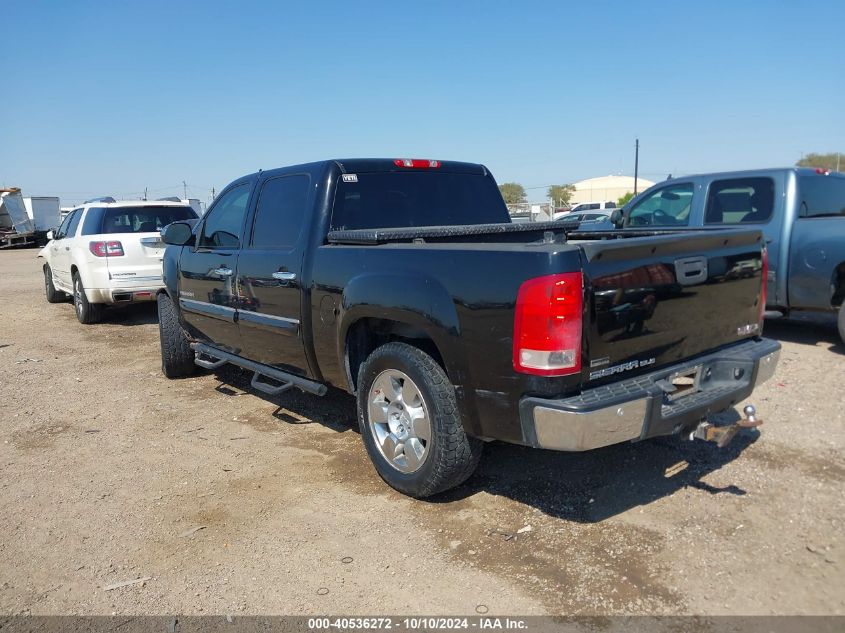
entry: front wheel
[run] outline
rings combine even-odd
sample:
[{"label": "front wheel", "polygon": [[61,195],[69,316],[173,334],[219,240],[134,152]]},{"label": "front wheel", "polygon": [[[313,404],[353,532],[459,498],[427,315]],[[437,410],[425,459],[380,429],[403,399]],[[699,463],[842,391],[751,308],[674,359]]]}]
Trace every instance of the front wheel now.
[{"label": "front wheel", "polygon": [[178,314],[173,301],[167,293],[159,293],[157,302],[160,336],[162,371],[167,378],[179,378],[191,375],[195,370],[195,352],[190,348],[190,344],[184,333],[179,322]]},{"label": "front wheel", "polygon": [[50,303],[59,303],[65,301],[66,297],[65,293],[56,289],[53,280],[52,270],[49,264],[45,264],[43,268],[45,288],[46,300]]},{"label": "front wheel", "polygon": [[360,369],[357,400],[360,431],[369,456],[382,479],[396,490],[413,497],[424,498],[452,488],[464,482],[475,470],[479,462],[483,446],[480,440],[467,436],[463,428],[455,397],[455,390],[444,371],[429,355],[405,343],[390,343],[376,349],[366,360]]},{"label": "front wheel", "polygon": [[104,304],[90,303],[86,294],[78,272],[74,272],[72,277],[73,287],[73,299],[75,311],[79,322],[83,324],[91,324],[99,322],[103,316]]}]

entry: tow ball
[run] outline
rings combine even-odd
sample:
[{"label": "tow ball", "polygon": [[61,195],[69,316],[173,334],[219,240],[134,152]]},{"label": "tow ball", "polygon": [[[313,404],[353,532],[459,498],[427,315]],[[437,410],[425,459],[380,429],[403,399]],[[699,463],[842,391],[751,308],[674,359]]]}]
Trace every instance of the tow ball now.
[{"label": "tow ball", "polygon": [[764,421],[756,417],[756,408],[749,404],[743,408],[744,418],[731,425],[719,426],[715,426],[709,422],[705,421],[700,422],[694,431],[689,436],[689,440],[698,439],[715,442],[719,448],[723,448],[727,446],[741,428],[753,428],[761,425]]}]

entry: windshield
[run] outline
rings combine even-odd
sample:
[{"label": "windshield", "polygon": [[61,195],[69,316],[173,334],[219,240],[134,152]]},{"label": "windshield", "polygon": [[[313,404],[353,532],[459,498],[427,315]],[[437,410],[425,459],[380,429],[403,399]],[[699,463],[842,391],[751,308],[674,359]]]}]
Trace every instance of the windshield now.
[{"label": "windshield", "polygon": [[426,171],[380,172],[356,174],[354,179],[347,177],[338,183],[332,218],[331,230],[352,230],[357,229],[469,225],[492,223],[510,223],[510,217],[502,197],[492,177],[488,175]]},{"label": "windshield", "polygon": [[101,228],[100,233],[136,233],[157,232],[172,222],[196,218],[196,214],[190,206],[139,206],[137,207],[119,207],[103,208]]}]

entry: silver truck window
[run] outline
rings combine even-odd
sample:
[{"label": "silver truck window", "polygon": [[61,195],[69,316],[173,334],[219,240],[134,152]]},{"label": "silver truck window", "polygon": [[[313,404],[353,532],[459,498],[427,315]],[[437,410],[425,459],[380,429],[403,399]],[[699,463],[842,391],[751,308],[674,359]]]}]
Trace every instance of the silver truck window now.
[{"label": "silver truck window", "polygon": [[705,217],[705,224],[738,224],[761,223],[767,222],[772,216],[774,207],[775,193],[775,187],[773,179],[765,177],[750,177],[744,178],[720,180],[712,182],[709,188]]},{"label": "silver truck window", "polygon": [[801,207],[799,216],[804,217],[820,217],[845,216],[845,178],[831,175],[813,175],[799,178]]},{"label": "silver truck window", "polygon": [[693,183],[677,183],[662,188],[651,193],[637,204],[631,211],[628,218],[627,225],[632,226],[685,226],[689,224],[689,217],[693,195]]}]

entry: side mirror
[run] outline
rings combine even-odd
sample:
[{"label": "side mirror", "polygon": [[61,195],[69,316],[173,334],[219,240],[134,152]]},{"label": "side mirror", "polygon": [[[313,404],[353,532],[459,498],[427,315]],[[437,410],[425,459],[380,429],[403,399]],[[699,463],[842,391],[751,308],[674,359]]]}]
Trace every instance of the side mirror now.
[{"label": "side mirror", "polygon": [[51,229],[46,233],[46,238],[49,240],[53,240],[55,237],[56,230],[55,229]]},{"label": "side mirror", "polygon": [[186,222],[178,221],[167,225],[162,231],[163,240],[166,244],[178,246],[184,246],[193,243],[194,237],[191,224]]},{"label": "side mirror", "polygon": [[610,217],[610,221],[619,228],[621,229],[624,218],[623,210],[616,207],[611,213]]}]

